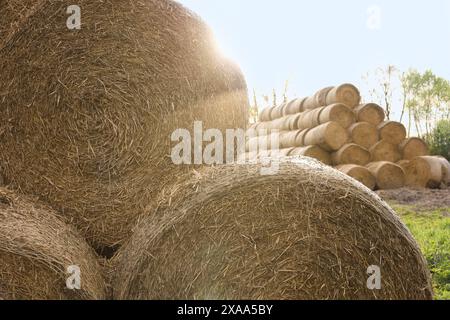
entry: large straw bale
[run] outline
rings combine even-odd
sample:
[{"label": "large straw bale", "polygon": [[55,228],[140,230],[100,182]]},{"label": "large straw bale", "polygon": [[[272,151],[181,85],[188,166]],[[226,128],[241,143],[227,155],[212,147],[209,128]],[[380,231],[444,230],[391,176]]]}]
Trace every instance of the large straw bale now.
[{"label": "large straw bale", "polygon": [[[101,246],[118,244],[128,237],[138,215],[146,212],[150,201],[160,189],[169,183],[186,167],[174,165],[169,155],[174,144],[169,140],[175,129],[184,128],[192,130],[194,120],[202,120],[204,128],[228,129],[245,128],[247,124],[248,102],[246,84],[238,68],[223,58],[216,48],[211,32],[199,18],[179,4],[169,0],[150,0],[142,1],[118,0],[111,3],[89,0],[76,1],[82,10],[82,30],[67,30],[67,7],[74,1],[47,1],[21,25],[21,30],[9,39],[0,52],[0,67],[2,74],[0,81],[0,160],[7,182],[26,193],[36,195],[72,220],[90,243]],[[8,0],[0,2],[0,8],[10,5]]]},{"label": "large straw bale", "polygon": [[[426,263],[415,240],[393,211],[375,194],[344,174],[309,158],[296,158],[279,161],[277,174],[261,175],[264,164],[230,165],[197,170],[169,188],[162,190],[153,207],[155,212],[140,222],[133,236],[113,259],[114,273],[112,280],[114,299],[267,299],[432,299],[432,288]],[[370,266],[379,266],[381,273],[381,290],[370,290],[367,285],[369,276],[367,271]]]}]

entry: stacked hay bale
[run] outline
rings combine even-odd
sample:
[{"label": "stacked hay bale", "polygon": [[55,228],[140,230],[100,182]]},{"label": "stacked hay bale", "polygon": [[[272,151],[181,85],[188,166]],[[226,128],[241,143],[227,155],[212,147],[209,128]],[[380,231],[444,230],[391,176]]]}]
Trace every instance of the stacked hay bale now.
[{"label": "stacked hay bale", "polygon": [[[184,177],[156,199],[155,213],[142,220],[132,237],[119,251],[113,260],[112,286],[114,299],[207,299],[230,300],[365,299],[432,299],[432,288],[425,262],[414,239],[392,210],[374,194],[353,179],[312,159],[292,157],[279,160],[279,171],[273,175],[261,175],[262,164],[257,163],[238,166],[232,165],[200,169]],[[380,290],[369,290],[367,270],[372,265],[378,266],[382,273]]]},{"label": "stacked hay bale", "polygon": [[92,245],[99,247],[119,245],[129,236],[138,216],[146,212],[150,201],[162,187],[172,183],[173,178],[187,167],[175,165],[170,158],[171,136],[175,129],[183,128],[192,131],[194,121],[202,121],[204,130],[210,128],[221,129],[246,128],[248,101],[246,83],[239,69],[227,60],[217,51],[209,29],[198,17],[176,2],[168,0],[150,0],[135,2],[127,0],[116,0],[112,6],[94,0],[81,0],[76,3],[82,10],[81,30],[69,30],[66,24],[67,8],[74,3],[70,1],[28,1],[8,0],[0,2],[0,32],[0,67],[2,74],[0,81],[0,164],[6,182],[24,193],[37,196],[57,210],[75,224]]},{"label": "stacked hay bale", "polygon": [[[391,189],[406,186],[435,187],[448,180],[448,161],[434,157],[428,157],[428,148],[424,141],[418,138],[407,138],[406,129],[401,123],[393,121],[385,121],[385,112],[379,105],[372,103],[361,104],[359,90],[351,84],[344,84],[336,87],[326,87],[308,98],[297,99],[273,108],[267,108],[261,112],[258,123],[252,125],[248,132],[248,141],[246,147],[246,154],[241,155],[240,159],[251,159],[272,154],[302,155],[315,158],[328,165],[333,165],[338,169],[356,179],[371,189]],[[282,148],[282,152],[270,152],[266,150]],[[415,174],[419,171],[420,175]]]}]

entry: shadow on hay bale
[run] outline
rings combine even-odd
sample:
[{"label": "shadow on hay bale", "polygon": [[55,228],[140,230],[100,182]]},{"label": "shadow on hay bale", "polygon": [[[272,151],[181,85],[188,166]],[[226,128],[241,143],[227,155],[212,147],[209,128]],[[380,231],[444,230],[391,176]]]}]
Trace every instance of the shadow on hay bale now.
[{"label": "shadow on hay bale", "polygon": [[[68,226],[57,218],[55,212],[40,203],[26,197],[18,195],[4,188],[0,188],[0,299],[94,299],[102,299],[106,297],[106,287],[101,274],[102,270],[93,251],[84,240],[73,228]],[[66,281],[70,274],[66,273],[68,266],[76,266],[80,267],[81,290],[69,290],[66,285]]]},{"label": "shadow on hay bale", "polygon": [[[73,1],[45,1],[21,24],[21,28],[0,49],[2,76],[0,80],[0,162],[4,167],[4,175],[8,183],[26,193],[36,195],[73,221],[90,243],[96,246],[115,246],[128,237],[137,216],[146,211],[151,198],[185,168],[173,165],[169,156],[171,146],[170,135],[176,128],[192,129],[194,120],[203,120],[205,129],[245,128],[247,121],[247,88],[240,70],[217,52],[209,30],[201,20],[176,2],[161,0],[100,2],[92,0],[76,1],[82,11],[82,30],[68,30],[66,26],[66,9]],[[0,2],[0,11],[12,1]]]},{"label": "shadow on hay bale", "polygon": [[[203,168],[161,193],[154,214],[141,220],[130,241],[121,248],[113,260],[114,274],[112,281],[114,298],[119,299],[432,299],[432,289],[426,263],[414,239],[392,210],[380,198],[346,175],[307,158],[281,160],[279,173],[272,176],[260,175],[261,165],[225,166],[214,168]],[[381,290],[369,290],[367,268],[373,265],[381,267]]]}]

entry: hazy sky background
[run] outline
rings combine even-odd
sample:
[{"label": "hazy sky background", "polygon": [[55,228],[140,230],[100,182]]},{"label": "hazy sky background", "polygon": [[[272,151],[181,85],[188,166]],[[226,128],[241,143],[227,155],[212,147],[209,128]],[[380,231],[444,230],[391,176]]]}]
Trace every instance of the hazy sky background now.
[{"label": "hazy sky background", "polygon": [[[377,67],[392,64],[404,71],[411,67],[422,71],[430,67],[437,75],[450,79],[450,0],[340,0],[179,0],[183,4],[197,13],[211,26],[224,53],[240,65],[246,77],[250,92],[255,89],[258,95],[270,94],[273,87],[281,94],[286,80],[290,81],[288,93],[289,97],[305,96],[315,92],[319,88],[346,82],[350,82],[360,86],[364,94],[366,86],[360,76]],[[399,114],[397,105],[395,115]]]}]

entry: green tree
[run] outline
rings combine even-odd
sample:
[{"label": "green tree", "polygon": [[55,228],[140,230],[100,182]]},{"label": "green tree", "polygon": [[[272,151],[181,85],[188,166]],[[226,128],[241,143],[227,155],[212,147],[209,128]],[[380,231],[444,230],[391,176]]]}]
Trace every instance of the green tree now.
[{"label": "green tree", "polygon": [[444,157],[450,161],[450,120],[440,120],[437,124],[433,131],[425,137],[426,140],[429,145],[431,153],[435,155],[440,155]]},{"label": "green tree", "polygon": [[[437,76],[430,70],[421,73],[412,69],[401,75],[400,79],[403,91],[403,106],[400,121],[402,121],[406,110],[408,110],[409,120],[415,124],[416,130],[419,136],[429,136],[435,125],[439,120],[448,119],[450,115],[450,81]],[[423,135],[423,124],[426,129]],[[408,130],[410,133],[410,125]]]}]

